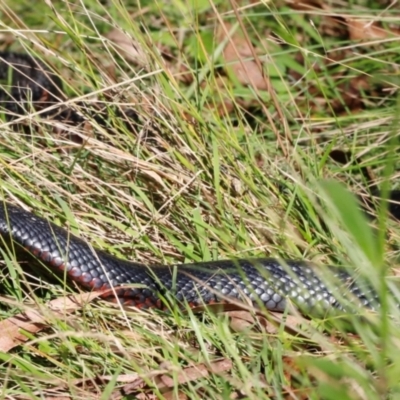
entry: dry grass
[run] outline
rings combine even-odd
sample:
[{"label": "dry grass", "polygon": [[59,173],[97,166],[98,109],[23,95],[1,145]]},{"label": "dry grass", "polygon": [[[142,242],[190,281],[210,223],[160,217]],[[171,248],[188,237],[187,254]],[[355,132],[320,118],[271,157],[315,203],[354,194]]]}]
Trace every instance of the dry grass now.
[{"label": "dry grass", "polygon": [[[365,183],[354,166],[340,167],[327,157],[331,148],[343,148],[363,157],[363,163],[373,169],[379,183],[396,182],[397,103],[392,94],[379,97],[365,95],[366,110],[331,113],[330,104],[344,93],[338,94],[329,67],[316,74],[312,67],[323,59],[315,40],[321,40],[326,51],[349,48],[353,51],[337,64],[345,71],[362,71],[366,75],[384,74],[388,64],[397,68],[396,42],[382,39],[369,51],[360,51],[357,44],[334,37],[320,37],[301,12],[285,8],[274,9],[269,3],[232,10],[226,5],[198,4],[198,15],[182,3],[134,5],[127,2],[124,7],[113,1],[109,8],[94,0],[81,3],[50,2],[40,5],[40,14],[49,16],[45,29],[27,2],[0,6],[5,17],[1,27],[14,40],[12,50],[30,51],[48,62],[64,79],[68,102],[72,107],[82,100],[102,102],[111,109],[134,108],[141,118],[133,130],[111,112],[107,130],[92,121],[82,127],[66,126],[33,113],[20,118],[28,128],[24,134],[5,121],[0,127],[0,175],[2,198],[30,209],[117,256],[145,263],[173,263],[263,255],[305,259],[323,264],[338,263],[358,268],[388,301],[382,314],[308,321],[300,317],[274,328],[271,321],[259,320],[239,332],[230,329],[231,315],[208,311],[199,315],[174,308],[168,313],[124,309],[98,301],[62,318],[42,313],[50,326],[10,353],[1,353],[0,378],[3,398],[35,398],[65,395],[71,398],[174,398],[209,399],[234,398],[265,399],[269,398],[362,399],[395,398],[398,387],[398,310],[381,277],[397,259],[398,226],[389,221],[389,238],[364,241],[372,232],[366,222],[349,213],[349,199],[342,192],[326,207],[319,202],[340,188],[325,183],[327,179],[339,180],[359,194],[365,191]],[[268,52],[264,34],[271,24],[285,45],[269,54],[273,61],[293,65],[294,51],[300,49],[307,58],[297,65],[304,77],[295,81],[287,75],[277,78],[274,96],[230,83],[220,87],[216,71],[222,66],[217,42],[213,59],[209,54],[210,26],[220,19],[231,20],[239,12],[248,37],[260,52]],[[0,315],[4,318],[64,295],[67,289],[35,278],[34,284],[45,289],[33,293],[20,286],[21,276],[13,263],[8,265],[12,280],[5,287],[7,297],[18,301],[3,308]],[[142,66],[116,54],[112,44],[101,35],[116,26],[126,29],[148,57]],[[220,113],[221,99],[229,98],[236,108],[226,117]],[[193,81],[188,85],[180,80],[183,71],[171,68],[184,63]],[[308,83],[316,83],[323,95],[312,96]],[[160,47],[169,53],[170,64],[160,54]],[[337,4],[337,13],[347,11],[348,5]],[[312,106],[313,96],[323,102],[317,107]],[[243,98],[252,102],[249,108],[242,105]]]}]

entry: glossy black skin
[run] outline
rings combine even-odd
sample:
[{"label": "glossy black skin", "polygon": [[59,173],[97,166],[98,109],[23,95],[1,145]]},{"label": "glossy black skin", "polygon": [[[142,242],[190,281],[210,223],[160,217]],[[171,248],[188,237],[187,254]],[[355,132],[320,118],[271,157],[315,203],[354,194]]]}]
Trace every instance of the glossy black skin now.
[{"label": "glossy black skin", "polygon": [[129,127],[138,122],[138,114],[132,109],[120,110],[119,108],[108,110],[113,107],[98,107],[92,104],[89,105],[83,102],[74,102],[74,107],[64,105],[66,98],[64,91],[62,79],[45,64],[31,55],[11,52],[0,52],[0,112],[4,113],[7,120],[11,121],[34,111],[41,111],[41,117],[50,117],[57,120],[74,125],[80,124],[86,121],[93,121],[102,126],[107,126],[107,121],[110,116],[108,111],[112,112]]},{"label": "glossy black skin", "polygon": [[[352,153],[338,149],[334,149],[329,154],[332,159],[339,163],[344,165],[347,164],[357,167],[369,187],[370,195],[367,196],[359,197],[359,201],[367,216],[372,218],[375,216],[371,215],[371,211],[376,211],[379,201],[381,201],[381,192],[375,182],[368,168],[362,165],[362,161],[360,158],[352,159]],[[390,190],[386,197],[388,202],[388,212],[395,220],[400,220],[400,190]]]},{"label": "glossy black skin", "polygon": [[[60,276],[64,276],[88,290],[106,290],[112,287],[119,288],[118,293],[122,300],[140,307],[162,307],[160,296],[168,293],[178,301],[194,306],[232,300],[241,301],[249,300],[257,307],[275,311],[285,311],[288,299],[305,312],[310,313],[319,311],[328,312],[333,309],[343,310],[343,306],[321,280],[314,266],[305,262],[289,260],[282,262],[269,258],[214,261],[173,266],[161,265],[150,266],[118,259],[103,251],[92,248],[89,244],[50,222],[18,207],[7,203],[0,203],[0,234],[7,243],[13,242],[18,249],[29,253],[41,261],[49,269]],[[349,293],[360,305],[373,309],[377,307],[377,296],[368,289],[361,290],[347,272],[337,268],[327,267],[331,275],[339,282],[340,296]],[[141,287],[125,287],[130,284]]]},{"label": "glossy black skin", "polygon": [[57,103],[62,100],[62,81],[58,76],[51,72],[44,63],[26,54],[22,54],[6,52],[0,52],[0,104],[9,120],[33,111],[33,104],[36,111]]}]

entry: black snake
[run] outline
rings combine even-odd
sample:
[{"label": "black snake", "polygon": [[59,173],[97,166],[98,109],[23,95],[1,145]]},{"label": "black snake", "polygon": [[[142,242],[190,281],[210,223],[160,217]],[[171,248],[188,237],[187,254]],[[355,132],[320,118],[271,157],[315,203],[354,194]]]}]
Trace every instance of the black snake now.
[{"label": "black snake", "polygon": [[[91,290],[104,290],[115,288],[117,296],[121,301],[141,307],[163,307],[162,297],[173,295],[176,300],[194,306],[232,300],[244,301],[248,299],[258,307],[276,311],[284,311],[290,300],[308,314],[318,309],[323,312],[347,309],[341,298],[347,298],[347,305],[354,302],[371,309],[377,309],[379,303],[377,294],[367,285],[356,282],[348,272],[340,268],[330,267],[320,270],[307,262],[290,260],[284,261],[269,258],[216,261],[173,266],[161,265],[148,266],[115,258],[105,252],[93,249],[89,244],[50,222],[16,206],[4,202],[0,204],[0,233],[5,243],[12,242],[32,255],[52,271],[77,283],[83,288]],[[63,97],[61,80],[42,63],[30,56],[12,53],[0,53],[0,78],[4,86],[0,93],[0,104],[10,118],[27,112],[27,103],[41,109],[58,103]],[[321,279],[321,273],[329,273],[336,289],[329,286]]]}]

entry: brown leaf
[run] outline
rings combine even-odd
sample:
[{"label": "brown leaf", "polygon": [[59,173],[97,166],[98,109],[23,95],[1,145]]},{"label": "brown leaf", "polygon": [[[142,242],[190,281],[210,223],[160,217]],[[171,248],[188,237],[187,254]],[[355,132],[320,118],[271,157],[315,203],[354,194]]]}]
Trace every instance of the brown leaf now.
[{"label": "brown leaf", "polygon": [[136,41],[119,29],[115,28],[109,32],[106,36],[109,40],[115,44],[115,50],[122,56],[126,59],[133,62],[137,65],[142,67],[146,67],[150,64],[147,56],[140,43]]},{"label": "brown leaf", "polygon": [[[238,31],[237,31],[230,36],[226,45],[223,51],[223,56],[226,63],[226,67],[241,84],[251,86],[259,90],[267,90],[269,87],[267,78],[264,76],[263,72],[252,58],[256,53],[250,42]],[[224,25],[219,27],[217,35],[219,41],[225,41],[232,28],[229,23],[224,23]]]},{"label": "brown leaf", "polygon": [[307,330],[308,323],[305,317],[298,313],[293,307],[293,311],[287,315],[277,312],[270,312],[269,315],[270,319],[268,327],[268,332],[272,334],[280,331],[280,327],[284,324],[284,330],[289,333],[297,337],[309,338],[309,333]]},{"label": "brown leaf", "polygon": [[[212,363],[208,366],[201,364],[194,366],[185,368],[178,373],[177,381],[179,384],[183,384],[194,381],[209,376],[210,372],[215,374],[219,374],[232,369],[232,361],[228,359],[223,359],[223,360]],[[155,379],[155,383],[160,390],[167,388],[175,387],[175,380],[168,375],[164,374],[159,376]]]},{"label": "brown leaf", "polygon": [[321,8],[322,8],[321,2],[317,0],[288,0],[287,3],[293,8],[297,10],[304,10],[308,11],[311,10],[317,10]]},{"label": "brown leaf", "polygon": [[175,391],[168,391],[170,392],[163,393],[163,398],[166,400],[185,400],[189,398],[183,393],[179,391],[177,395]]},{"label": "brown leaf", "polygon": [[[228,359],[225,359],[213,362],[208,366],[201,364],[182,369],[178,374],[177,383],[181,385],[197,380],[201,378],[209,376],[210,373],[221,374],[232,369],[232,361]],[[173,368],[169,366],[169,363],[165,363],[160,365],[158,370],[153,371],[147,374],[147,379],[152,379],[154,384],[163,393],[169,395],[170,389],[175,387],[175,380],[165,373],[166,371]],[[151,394],[145,393],[147,392],[138,393],[138,390],[146,389],[147,386],[143,378],[137,378],[134,382],[126,384],[120,391],[125,395],[135,395],[137,399],[152,399]],[[179,397],[179,399],[185,399],[185,397]]]},{"label": "brown leaf", "polygon": [[384,39],[393,36],[399,36],[400,33],[399,30],[386,30],[382,28],[375,22],[368,21],[362,19],[348,18],[347,20],[350,39],[353,40],[365,40]]},{"label": "brown leaf", "polygon": [[187,85],[191,84],[194,80],[194,75],[188,66],[184,64],[182,60],[171,53],[170,49],[169,49],[164,46],[159,47],[159,51],[161,55],[164,62],[164,66],[175,79]]},{"label": "brown leaf", "polygon": [[[43,397],[47,400],[68,400],[73,398],[71,397],[66,395],[61,395],[63,396],[52,397],[54,396],[47,397]],[[43,396],[43,393],[40,394]],[[29,398],[33,398],[31,397],[26,397]]]},{"label": "brown leaf", "polygon": [[134,399],[139,400],[158,400],[158,398],[156,394],[140,393],[134,397],[136,398]]},{"label": "brown leaf", "polygon": [[230,319],[230,328],[237,332],[242,332],[257,329],[260,325],[264,328],[270,333],[267,329],[268,325],[269,325],[267,320],[264,316],[256,315],[250,312],[241,310],[243,311],[231,311],[227,313]]},{"label": "brown leaf", "polygon": [[[33,335],[48,326],[48,321],[46,314],[53,318],[55,317],[64,318],[66,312],[71,312],[82,308],[85,304],[102,295],[102,291],[83,294],[59,298],[49,302],[41,312],[34,309],[30,309],[25,312],[1,321],[0,322],[0,351],[7,352],[13,348],[24,343],[28,340],[27,336],[21,332],[25,331]],[[9,299],[2,299],[2,301],[10,303]]]}]

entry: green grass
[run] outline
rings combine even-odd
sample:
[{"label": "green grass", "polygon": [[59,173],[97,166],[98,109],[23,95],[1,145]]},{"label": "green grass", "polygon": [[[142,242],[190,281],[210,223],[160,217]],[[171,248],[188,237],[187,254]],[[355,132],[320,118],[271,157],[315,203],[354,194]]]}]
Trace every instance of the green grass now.
[{"label": "green grass", "polygon": [[[134,133],[113,117],[108,130],[94,125],[93,131],[69,129],[82,140],[55,132],[55,122],[37,117],[24,119],[33,126],[29,133],[15,132],[8,122],[0,124],[0,161],[1,197],[28,207],[112,254],[144,263],[177,263],[237,257],[260,256],[306,259],[319,264],[342,264],[354,269],[380,293],[383,311],[373,314],[359,309],[357,315],[309,320],[299,317],[285,329],[285,316],[281,316],[274,330],[271,321],[255,320],[254,326],[234,331],[230,315],[208,311],[198,315],[177,308],[168,313],[122,309],[104,302],[94,302],[60,319],[40,308],[50,327],[30,337],[28,343],[0,355],[0,398],[44,398],[62,393],[74,398],[144,398],[153,394],[156,398],[225,399],[233,398],[396,399],[399,392],[399,310],[393,295],[399,295],[394,278],[384,278],[396,271],[400,228],[380,211],[375,234],[342,186],[363,194],[367,185],[356,167],[336,165],[328,156],[331,149],[341,148],[363,156],[363,164],[371,168],[382,187],[397,187],[398,77],[398,40],[378,40],[372,45],[363,45],[323,31],[323,12],[307,13],[270,2],[239,8],[240,23],[227,2],[157,2],[109,1],[106,7],[98,1],[38,3],[20,0],[0,5],[2,33],[12,38],[11,50],[29,51],[47,61],[65,80],[65,90],[71,101],[94,97],[111,107],[133,106],[141,117]],[[224,62],[221,42],[215,41],[214,27],[220,18],[231,23],[238,30],[242,23],[255,48],[272,61],[267,67],[276,96],[244,86],[232,79],[223,87],[216,82]],[[67,288],[36,278],[34,285],[44,290],[33,292],[24,287],[21,271],[10,259],[0,314],[3,319],[66,294]],[[138,67],[117,54],[111,43],[100,38],[116,26],[124,29],[141,45],[150,61]],[[387,30],[399,11],[391,8],[377,16],[378,1],[333,4],[336,15],[354,15],[381,21]],[[348,85],[354,76],[368,77],[369,87],[359,93],[365,108],[356,111],[350,107],[339,84]],[[184,64],[194,80],[187,85],[161,58],[159,48],[168,53],[172,66]],[[237,105],[227,117],[212,110],[224,97]],[[209,372],[182,382],[189,367],[203,368]],[[350,49],[336,64],[327,66],[326,59],[344,49]],[[232,364],[224,370],[213,372],[212,364],[223,361]]]}]

